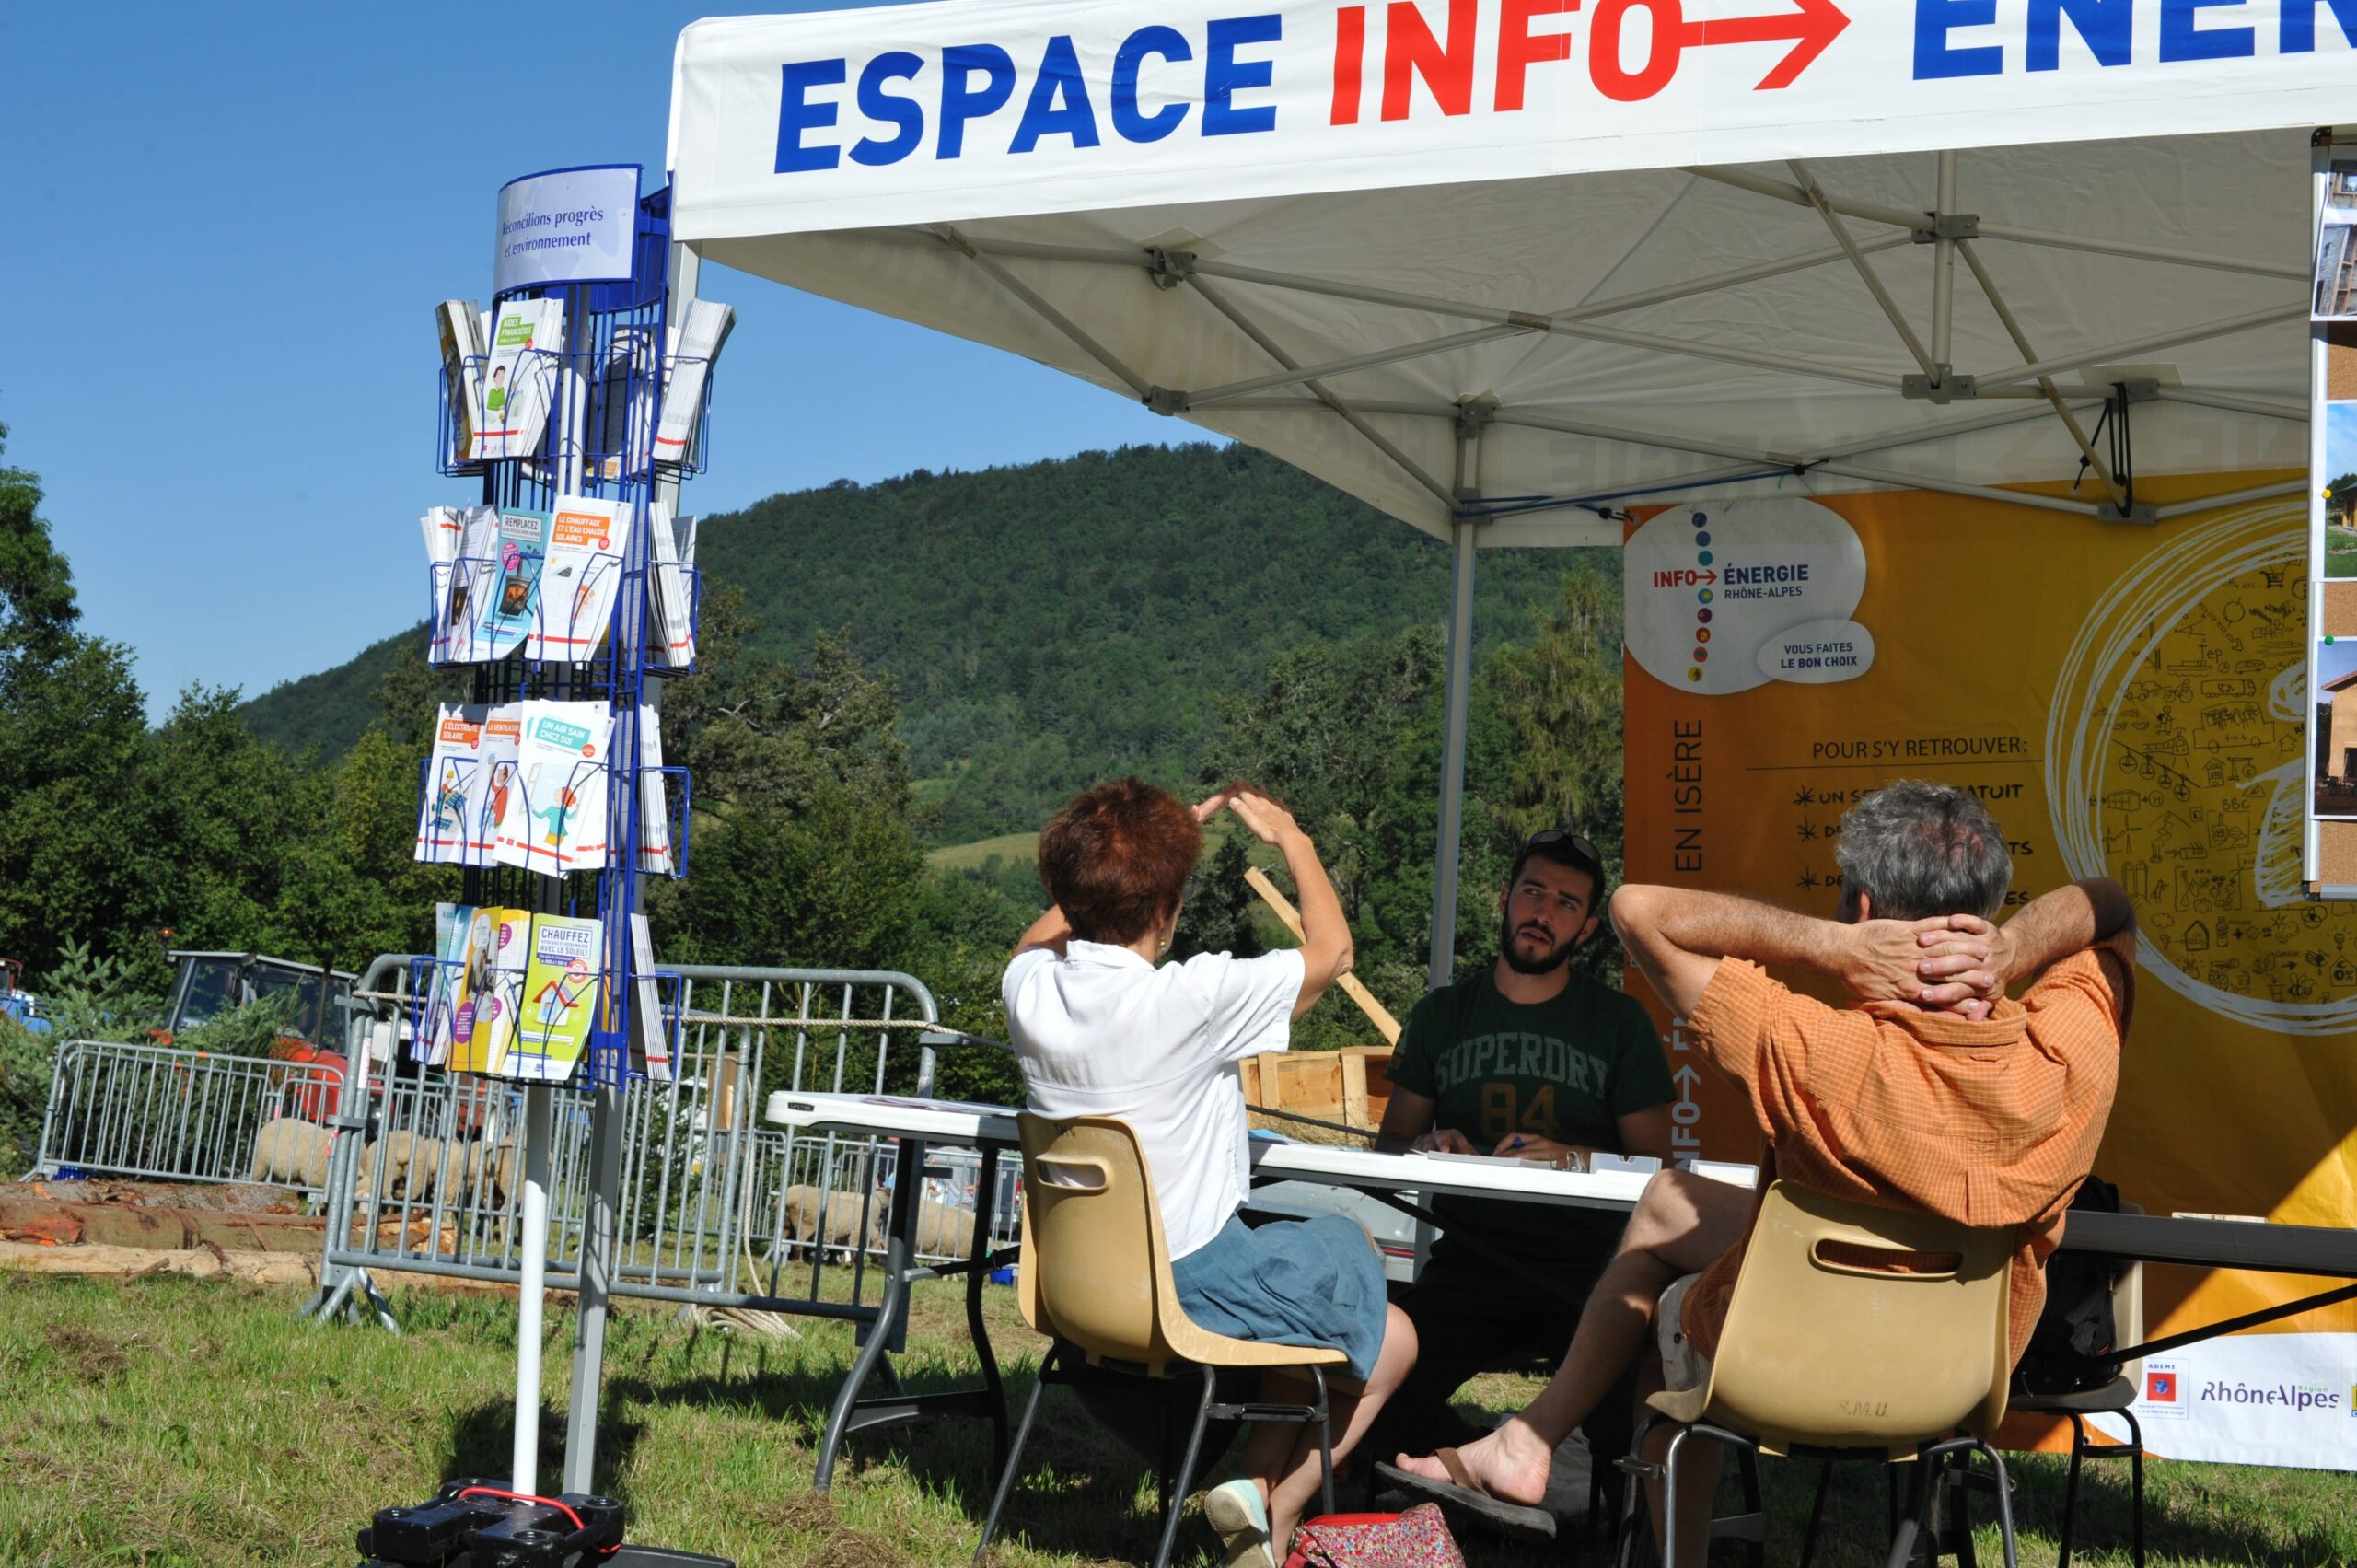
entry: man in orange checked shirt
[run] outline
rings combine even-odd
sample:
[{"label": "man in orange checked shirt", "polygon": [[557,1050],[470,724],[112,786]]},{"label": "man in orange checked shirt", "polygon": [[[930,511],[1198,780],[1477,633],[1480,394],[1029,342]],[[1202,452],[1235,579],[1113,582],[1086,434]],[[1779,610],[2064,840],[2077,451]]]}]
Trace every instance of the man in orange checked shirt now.
[{"label": "man in orange checked shirt", "polygon": [[[1837,853],[1844,877],[1840,922],[1821,921],[1741,899],[1673,888],[1624,886],[1611,901],[1613,923],[1634,963],[1688,1027],[1693,1044],[1740,1089],[1769,1147],[1758,1193],[1672,1171],[1651,1182],[1549,1388],[1527,1410],[1463,1451],[1401,1461],[1395,1479],[1505,1525],[1542,1495],[1553,1447],[1603,1395],[1633,1356],[1654,1387],[1699,1388],[1717,1342],[1760,1193],[1778,1178],[1833,1196],[1926,1212],[1980,1227],[2022,1226],[2011,1283],[2012,1353],[2017,1362],[2044,1301],[2043,1261],[2060,1242],[2064,1208],[2089,1170],[2107,1117],[2133,997],[2134,915],[2118,885],[2096,878],[2047,894],[1995,927],[2012,871],[2005,841],[1977,798],[1949,786],[1902,781],[1862,798],[1844,819]],[[1837,1009],[1770,980],[1761,964],[1805,969],[1841,979],[1860,1005]],[[1718,1449],[1704,1444],[1690,1457],[1694,1513],[1678,1529],[1700,1562]],[[1660,1363],[1638,1355],[1651,1324],[1662,1348]],[[2037,976],[2019,1003],[2005,999],[2008,985]]]}]

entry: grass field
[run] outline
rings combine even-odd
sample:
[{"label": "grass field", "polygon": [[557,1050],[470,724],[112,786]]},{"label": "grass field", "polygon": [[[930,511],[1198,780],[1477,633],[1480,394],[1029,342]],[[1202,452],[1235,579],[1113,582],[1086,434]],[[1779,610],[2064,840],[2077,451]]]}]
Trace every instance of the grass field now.
[{"label": "grass field", "polygon": [[[447,1476],[505,1473],[508,1466],[515,1307],[498,1299],[394,1290],[404,1334],[294,1322],[295,1295],[180,1278],[105,1283],[0,1274],[0,1564],[349,1565],[352,1532],[377,1507],[421,1502]],[[746,1568],[867,1568],[966,1561],[987,1504],[988,1436],[979,1423],[946,1420],[855,1438],[830,1497],[810,1489],[817,1433],[853,1344],[847,1328],[806,1319],[797,1341],[733,1336],[633,1307],[618,1313],[610,1336],[598,1485],[630,1503],[633,1540],[731,1556]],[[2211,1565],[2341,1563],[2357,1554],[2357,1482],[2343,1475],[2154,1462],[2147,1514],[2153,1563]],[[1152,1481],[1058,1389],[1048,1404],[997,1562],[1059,1566],[1151,1559]],[[955,1386],[972,1375],[952,1287],[921,1289],[903,1376],[915,1390]],[[1840,1475],[1818,1561],[1838,1568],[1877,1562],[1883,1483],[1863,1466]],[[2126,1562],[2126,1469],[2098,1467],[2085,1492],[2079,1562],[2111,1568]],[[2051,1562],[2061,1474],[2058,1460],[2023,1458],[2023,1562]],[[1772,1461],[1765,1468],[1774,1521],[1771,1562],[1792,1562],[1814,1473]],[[1021,1397],[1041,1343],[1014,1320],[1011,1291],[991,1295],[993,1334]],[[1468,1539],[1472,1568],[1554,1568],[1574,1558]],[[566,1389],[571,1318],[552,1311],[544,1380],[554,1400]],[[1535,1386],[1499,1376],[1473,1386],[1478,1403],[1507,1409]],[[542,1419],[544,1479],[553,1478],[562,1451],[562,1411]],[[1208,1532],[1189,1524],[1180,1560],[1199,1568],[1213,1560]],[[1981,1562],[1999,1561],[1993,1530],[1981,1531]]]},{"label": "grass field", "polygon": [[929,851],[925,858],[930,865],[946,869],[980,869],[993,854],[1011,863],[1036,861],[1039,834],[1036,830],[1004,835],[963,844],[946,846]]}]

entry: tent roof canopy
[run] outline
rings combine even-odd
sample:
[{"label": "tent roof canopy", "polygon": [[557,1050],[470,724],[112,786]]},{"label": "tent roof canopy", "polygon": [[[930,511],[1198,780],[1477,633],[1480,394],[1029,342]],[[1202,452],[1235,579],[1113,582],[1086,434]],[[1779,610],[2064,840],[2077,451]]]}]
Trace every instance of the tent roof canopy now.
[{"label": "tent roof canopy", "polygon": [[[1029,356],[1279,455],[1432,533],[1471,518],[1484,544],[1618,543],[1611,510],[1633,499],[1898,486],[1965,492],[2077,480],[2069,493],[2005,497],[2089,517],[2129,505],[2131,475],[2304,468],[2307,458],[2310,134],[2297,121],[2349,52],[2328,7],[2311,52],[2167,69],[2153,14],[2150,69],[2090,63],[1972,83],[1985,111],[1969,114],[1952,78],[1928,77],[1905,6],[1842,28],[1785,89],[1753,87],[1791,40],[1705,50],[1691,41],[1764,6],[1806,22],[1830,0],[1698,0],[1636,10],[1681,15],[1689,41],[1669,82],[1634,104],[1565,89],[1529,114],[1451,115],[1396,41],[1366,43],[1362,122],[1404,81],[1397,122],[1333,124],[1347,26],[1330,7],[1243,18],[1277,41],[1224,45],[1252,82],[1220,89],[1215,72],[1119,68],[1139,14],[1108,0],[975,0],[691,27],[681,41],[673,140],[677,230],[709,259]],[[1177,134],[1128,145],[1096,119],[1126,92],[1130,114],[1181,115]],[[1213,56],[1224,18],[1199,5],[1150,42]],[[1562,60],[1525,65],[1526,95],[1574,77],[1586,38],[1572,33]],[[1269,132],[1189,137],[1192,121],[1265,109]],[[1455,16],[1489,23],[1480,0],[1426,3],[1435,50]],[[1468,76],[1467,101],[1501,102],[1499,45]],[[2109,140],[2076,140],[2103,99]],[[1620,62],[1649,57],[1622,19]],[[2007,48],[1959,29],[1948,45]]]}]

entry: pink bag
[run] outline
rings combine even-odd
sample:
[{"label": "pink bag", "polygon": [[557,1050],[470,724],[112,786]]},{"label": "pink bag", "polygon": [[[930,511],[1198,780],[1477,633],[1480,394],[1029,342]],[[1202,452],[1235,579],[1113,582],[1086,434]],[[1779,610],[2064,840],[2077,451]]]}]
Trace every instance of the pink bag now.
[{"label": "pink bag", "polygon": [[1329,1515],[1305,1521],[1296,1530],[1284,1568],[1465,1568],[1465,1562],[1437,1506],[1426,1502],[1402,1514]]}]

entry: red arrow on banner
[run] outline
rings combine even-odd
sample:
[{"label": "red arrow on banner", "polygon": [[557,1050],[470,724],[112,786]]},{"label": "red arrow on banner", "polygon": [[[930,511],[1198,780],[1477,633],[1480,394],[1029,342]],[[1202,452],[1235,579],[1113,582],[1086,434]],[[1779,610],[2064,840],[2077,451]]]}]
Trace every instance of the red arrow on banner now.
[{"label": "red arrow on banner", "polygon": [[1849,27],[1851,19],[1833,0],[1792,0],[1797,9],[1785,14],[1689,22],[1685,42],[1708,46],[1792,40],[1794,46],[1754,90],[1781,88],[1790,85]]},{"label": "red arrow on banner", "polygon": [[1706,581],[1714,586],[1718,579],[1718,575],[1713,569],[1702,575]]}]

